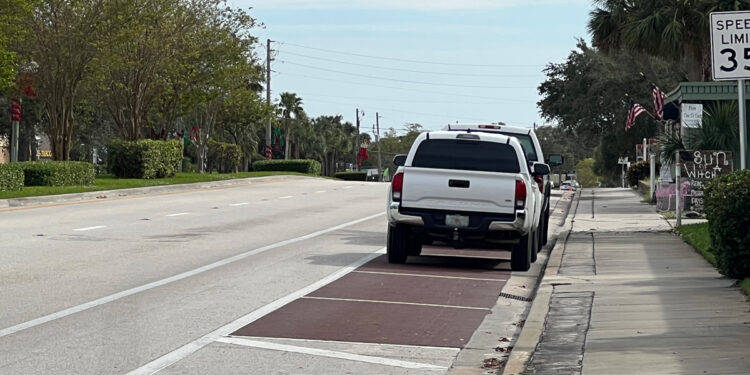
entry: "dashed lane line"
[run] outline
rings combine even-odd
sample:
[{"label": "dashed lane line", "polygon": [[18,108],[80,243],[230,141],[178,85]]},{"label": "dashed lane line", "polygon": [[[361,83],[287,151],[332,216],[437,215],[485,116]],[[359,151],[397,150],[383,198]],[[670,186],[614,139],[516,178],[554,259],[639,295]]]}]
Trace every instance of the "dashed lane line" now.
[{"label": "dashed lane line", "polygon": [[285,196],[283,197],[278,198],[280,199],[289,199],[294,197],[292,196]]},{"label": "dashed lane line", "polygon": [[249,205],[249,203],[247,202],[243,202],[239,203],[231,204],[230,206],[234,207],[241,206]]},{"label": "dashed lane line", "polygon": [[88,231],[98,229],[106,228],[106,226],[102,225],[98,226],[94,226],[81,228],[73,229],[73,231],[77,231],[79,232],[84,231]]},{"label": "dashed lane line", "polygon": [[377,300],[343,298],[325,297],[305,296],[300,299],[305,299],[322,300],[333,301],[356,302],[370,303],[387,304],[401,305],[420,306],[432,307],[449,308],[490,311],[489,308],[466,306],[454,305],[432,304],[395,301]]},{"label": "dashed lane line", "polygon": [[[0,338],[59,319],[142,292],[206,272],[267,251],[313,238],[373,219],[383,215],[386,213],[378,213],[342,224],[294,238],[278,242],[262,247],[258,248],[191,270],[166,278],[113,294],[82,304],[75,306],[6,328],[0,329]],[[368,261],[372,258],[366,257]]]},{"label": "dashed lane line", "polygon": [[315,356],[333,358],[389,366],[410,369],[446,370],[446,367],[430,364],[406,361],[387,358],[355,354],[345,352],[314,348],[289,345],[260,341],[234,337],[220,337],[216,341],[224,343],[249,347],[272,350],[311,355]]},{"label": "dashed lane line", "polygon": [[[222,337],[224,337],[290,303],[340,278],[384,253],[384,247],[361,258],[353,263],[318,281],[274,301],[215,330],[193,341],[128,373],[128,375],[138,375],[153,374],[187,357]],[[379,214],[368,217],[370,219],[383,215]]]},{"label": "dashed lane line", "polygon": [[189,215],[191,213],[187,212],[180,212],[182,213],[177,213],[165,215],[167,217],[173,217]]},{"label": "dashed lane line", "polygon": [[328,191],[324,190],[322,190],[314,192],[317,194],[325,193]]}]

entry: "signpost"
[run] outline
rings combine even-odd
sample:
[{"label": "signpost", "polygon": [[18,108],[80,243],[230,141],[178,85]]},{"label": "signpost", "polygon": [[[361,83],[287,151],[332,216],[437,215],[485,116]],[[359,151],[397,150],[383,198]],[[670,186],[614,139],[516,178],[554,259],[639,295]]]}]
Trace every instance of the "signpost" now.
[{"label": "signpost", "polygon": [[738,80],[738,94],[740,149],[740,169],[746,169],[747,147],[747,140],[745,116],[745,79],[750,79],[750,32],[750,11],[740,11],[736,12],[715,12],[710,14],[711,27],[712,67],[713,79],[717,81],[724,80]]},{"label": "signpost", "polygon": [[621,176],[622,187],[624,188],[626,187],[625,180],[625,169],[627,165],[629,168],[629,164],[628,157],[619,157],[618,160],[618,164],[622,165],[622,169]]}]

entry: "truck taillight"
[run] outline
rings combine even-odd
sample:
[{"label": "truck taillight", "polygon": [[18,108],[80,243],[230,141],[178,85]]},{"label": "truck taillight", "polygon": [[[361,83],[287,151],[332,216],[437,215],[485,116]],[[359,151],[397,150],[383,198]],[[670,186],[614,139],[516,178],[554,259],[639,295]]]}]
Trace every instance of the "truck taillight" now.
[{"label": "truck taillight", "polygon": [[526,184],[521,180],[516,180],[515,195],[515,208],[524,208],[527,195],[527,191]]},{"label": "truck taillight", "polygon": [[544,180],[543,176],[535,176],[534,179],[535,181],[538,185],[540,192],[544,193]]},{"label": "truck taillight", "polygon": [[391,190],[392,192],[392,200],[396,202],[400,202],[402,197],[403,183],[403,172],[398,172],[393,177]]}]

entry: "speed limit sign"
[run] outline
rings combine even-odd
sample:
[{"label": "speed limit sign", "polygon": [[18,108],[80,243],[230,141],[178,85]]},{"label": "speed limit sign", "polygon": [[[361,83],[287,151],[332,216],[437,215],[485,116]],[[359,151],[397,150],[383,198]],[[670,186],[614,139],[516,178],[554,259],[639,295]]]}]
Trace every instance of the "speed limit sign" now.
[{"label": "speed limit sign", "polygon": [[742,11],[740,12],[718,12],[710,14],[711,24],[711,35],[713,80],[727,80],[750,79],[750,11]]}]

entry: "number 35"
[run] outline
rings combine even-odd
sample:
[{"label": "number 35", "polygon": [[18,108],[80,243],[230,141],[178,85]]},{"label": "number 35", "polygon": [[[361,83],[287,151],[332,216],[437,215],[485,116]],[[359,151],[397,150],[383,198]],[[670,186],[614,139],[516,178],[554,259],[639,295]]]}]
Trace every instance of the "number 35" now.
[{"label": "number 35", "polygon": [[[738,65],[737,58],[736,60],[737,54],[734,49],[727,48],[720,51],[721,55],[728,55],[728,60],[732,65],[728,67],[724,66],[720,66],[720,70],[727,72],[731,72],[737,69]],[[750,48],[744,48],[744,60],[750,60]],[[745,65],[744,68],[746,70],[750,70],[750,66]]]}]

